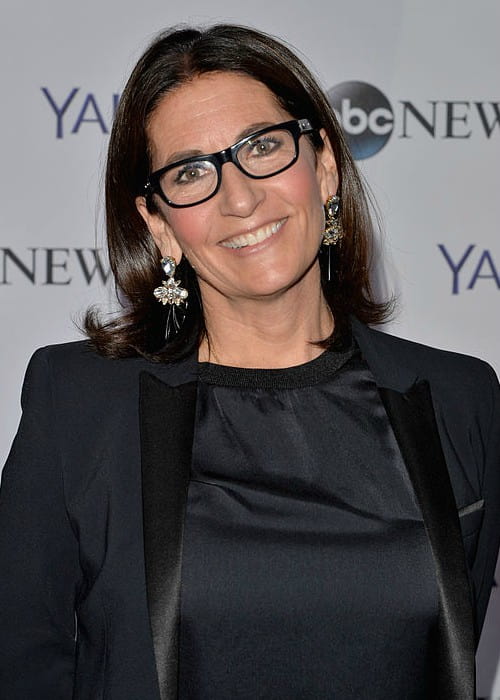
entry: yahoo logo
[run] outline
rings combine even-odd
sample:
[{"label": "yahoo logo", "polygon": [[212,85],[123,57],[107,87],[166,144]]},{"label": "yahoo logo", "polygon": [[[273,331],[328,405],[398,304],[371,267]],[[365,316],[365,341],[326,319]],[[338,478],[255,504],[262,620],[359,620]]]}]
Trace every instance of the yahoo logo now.
[{"label": "yahoo logo", "polygon": [[458,294],[465,289],[470,290],[474,289],[478,281],[488,281],[496,286],[496,289],[500,289],[500,276],[491,251],[487,249],[480,250],[476,250],[477,245],[471,244],[462,252],[455,252],[451,253],[444,244],[438,244],[438,248],[443,256],[452,273],[451,286],[451,294]]},{"label": "yahoo logo", "polygon": [[[82,95],[79,87],[73,87],[68,94],[57,99],[47,87],[42,87],[41,90],[54,114],[56,119],[56,138],[61,139],[68,133],[77,134],[85,123],[98,128],[103,134],[108,134],[119,103],[120,94],[112,94],[110,102],[104,109],[93,92]],[[106,116],[111,111],[110,117]]]}]

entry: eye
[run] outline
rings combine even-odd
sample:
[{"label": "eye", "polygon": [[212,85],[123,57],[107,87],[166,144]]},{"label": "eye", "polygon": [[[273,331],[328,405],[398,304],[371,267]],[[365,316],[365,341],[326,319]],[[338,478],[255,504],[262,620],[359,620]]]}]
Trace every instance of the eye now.
[{"label": "eye", "polygon": [[199,180],[211,172],[212,170],[211,164],[203,161],[199,162],[192,162],[186,163],[178,168],[173,170],[170,174],[173,182],[175,184],[183,185],[193,183]]},{"label": "eye", "polygon": [[245,157],[264,157],[270,155],[282,146],[282,140],[275,134],[269,135],[264,135],[248,142],[245,148]]}]

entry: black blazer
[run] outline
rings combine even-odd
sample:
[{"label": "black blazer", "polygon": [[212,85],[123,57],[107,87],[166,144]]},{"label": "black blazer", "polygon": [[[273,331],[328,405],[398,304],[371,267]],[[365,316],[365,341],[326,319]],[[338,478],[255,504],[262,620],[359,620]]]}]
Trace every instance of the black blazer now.
[{"label": "black blazer", "polygon": [[[98,356],[86,342],[49,347],[36,352],[30,363],[23,388],[23,417],[3,475],[0,508],[0,697],[10,700],[174,700],[177,696],[178,636],[182,532],[190,465],[196,394],[196,357],[171,365],[150,363],[143,359],[109,360]],[[433,641],[434,697],[443,700],[471,700],[474,696],[474,653],[491,589],[500,533],[500,391],[493,369],[481,361],[415,344],[368,328],[354,321],[354,335],[375,377],[419,501],[434,557],[439,590],[440,614]]]}]

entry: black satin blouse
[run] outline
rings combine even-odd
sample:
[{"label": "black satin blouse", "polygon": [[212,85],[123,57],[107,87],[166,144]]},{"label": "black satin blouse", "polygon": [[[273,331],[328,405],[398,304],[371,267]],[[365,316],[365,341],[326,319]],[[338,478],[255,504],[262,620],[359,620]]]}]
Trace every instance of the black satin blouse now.
[{"label": "black satin blouse", "polygon": [[182,700],[289,699],[385,700],[389,699],[424,700],[427,696],[427,676],[431,632],[438,616],[438,592],[430,548],[413,490],[370,370],[357,349],[338,352],[328,351],[306,365],[279,370],[255,370],[200,364],[197,415],[183,545],[181,603],[179,696]]}]

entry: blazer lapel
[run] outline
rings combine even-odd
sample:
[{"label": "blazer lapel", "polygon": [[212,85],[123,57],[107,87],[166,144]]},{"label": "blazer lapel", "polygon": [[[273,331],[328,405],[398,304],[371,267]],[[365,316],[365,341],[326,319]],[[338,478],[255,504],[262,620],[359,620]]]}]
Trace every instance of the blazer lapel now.
[{"label": "blazer lapel", "polygon": [[365,359],[373,373],[403,457],[419,503],[433,554],[439,591],[439,620],[434,642],[435,674],[435,698],[441,700],[471,700],[475,698],[474,629],[472,599],[456,504],[437,426],[430,389],[427,382],[418,380],[417,372],[412,368],[403,344],[367,327],[352,317],[352,330]]},{"label": "blazer lapel", "polygon": [[439,618],[433,641],[433,657],[434,671],[432,682],[435,700],[472,700],[475,696],[475,677],[473,616],[465,556],[457,510],[448,472],[441,446],[428,383],[422,380],[405,393],[386,388],[379,389],[421,508],[435,563],[439,593]]},{"label": "blazer lapel", "polygon": [[168,385],[144,371],[140,378],[140,416],[145,566],[148,605],[161,700],[173,700],[177,699],[178,679],[178,638],[180,614],[180,594],[183,527],[190,470],[196,400],[196,381],[174,387]]}]

